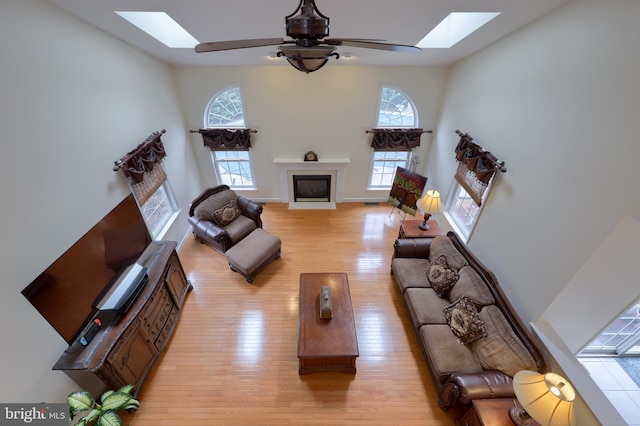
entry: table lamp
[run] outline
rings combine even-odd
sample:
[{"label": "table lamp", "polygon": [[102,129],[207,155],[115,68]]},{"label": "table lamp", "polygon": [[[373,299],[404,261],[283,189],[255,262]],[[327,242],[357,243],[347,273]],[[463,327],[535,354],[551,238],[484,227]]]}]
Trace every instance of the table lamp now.
[{"label": "table lamp", "polygon": [[573,402],[575,398],[575,391],[569,382],[560,375],[553,373],[542,374],[529,370],[521,370],[513,378],[513,386],[516,396],[523,408],[515,406],[510,409],[510,417],[517,426],[528,426],[531,418],[545,426],[575,426],[576,424],[573,408]]},{"label": "table lamp", "polygon": [[440,195],[438,191],[432,190],[428,190],[423,197],[418,200],[416,205],[420,210],[424,212],[424,222],[418,226],[420,229],[425,230],[429,229],[428,220],[432,214],[436,214],[441,212],[441,208]]}]

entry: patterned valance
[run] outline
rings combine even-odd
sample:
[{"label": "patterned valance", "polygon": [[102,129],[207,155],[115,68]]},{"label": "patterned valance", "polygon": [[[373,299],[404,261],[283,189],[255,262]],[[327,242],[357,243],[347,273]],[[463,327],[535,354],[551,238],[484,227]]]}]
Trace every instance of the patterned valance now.
[{"label": "patterned valance", "polygon": [[485,150],[474,142],[468,134],[464,134],[457,130],[456,133],[460,136],[460,140],[455,149],[455,153],[456,159],[459,163],[455,178],[477,204],[480,207],[486,188],[497,171],[507,172],[504,162],[498,160],[491,152]]},{"label": "patterned valance", "polygon": [[234,130],[226,129],[202,129],[195,131],[191,130],[191,133],[200,133],[203,138],[204,145],[215,151],[248,151],[251,147],[251,133],[257,133],[257,131],[248,129],[238,129]]},{"label": "patterned valance", "polygon": [[156,164],[161,162],[166,155],[165,149],[161,140],[161,135],[167,131],[163,129],[159,132],[155,132],[133,150],[129,152],[117,161],[116,160],[113,169],[115,171],[122,170],[124,174],[129,180],[132,185],[142,182],[145,174],[154,170]]},{"label": "patterned valance", "polygon": [[420,141],[422,133],[431,133],[431,131],[424,131],[420,128],[412,128],[410,129],[402,128],[396,129],[373,129],[365,131],[368,133],[373,133],[371,146],[377,151],[409,151],[420,146]]}]

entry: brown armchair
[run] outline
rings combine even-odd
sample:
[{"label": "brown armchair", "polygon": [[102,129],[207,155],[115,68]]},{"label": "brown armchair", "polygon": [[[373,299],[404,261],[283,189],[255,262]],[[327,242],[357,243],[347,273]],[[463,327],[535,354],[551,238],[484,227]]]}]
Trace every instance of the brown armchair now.
[{"label": "brown armchair", "polygon": [[193,200],[190,206],[188,222],[192,225],[194,237],[200,242],[208,245],[223,254],[230,248],[258,228],[262,228],[261,216],[263,209],[261,205],[237,194],[226,185],[220,185],[206,190]]}]

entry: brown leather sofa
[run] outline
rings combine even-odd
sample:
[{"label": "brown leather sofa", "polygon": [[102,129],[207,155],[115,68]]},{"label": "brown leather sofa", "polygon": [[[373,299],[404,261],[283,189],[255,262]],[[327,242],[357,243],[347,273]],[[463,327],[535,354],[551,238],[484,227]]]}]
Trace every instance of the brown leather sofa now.
[{"label": "brown leather sofa", "polygon": [[511,379],[516,372],[525,369],[547,372],[550,368],[546,352],[517,315],[495,277],[470,251],[454,232],[450,232],[445,236],[416,239],[399,239],[395,242],[391,271],[401,293],[413,327],[439,397],[438,403],[443,410],[459,404],[470,404],[474,399],[491,398],[515,398]]},{"label": "brown leather sofa", "polygon": [[238,195],[226,185],[220,185],[205,190],[191,202],[188,221],[192,226],[193,236],[199,241],[208,245],[223,254],[230,248],[250,234],[256,229],[263,226],[261,216],[263,209],[262,205],[252,201],[245,197]]}]

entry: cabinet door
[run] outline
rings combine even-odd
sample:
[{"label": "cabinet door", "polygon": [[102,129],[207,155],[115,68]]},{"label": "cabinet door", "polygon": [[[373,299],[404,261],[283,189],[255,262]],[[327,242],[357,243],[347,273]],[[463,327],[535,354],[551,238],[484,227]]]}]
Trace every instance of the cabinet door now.
[{"label": "cabinet door", "polygon": [[109,356],[108,360],[114,372],[121,377],[126,384],[137,384],[138,380],[142,380],[146,375],[151,366],[154,359],[158,352],[137,322],[132,324],[129,331],[123,336]]},{"label": "cabinet door", "polygon": [[456,422],[456,426],[483,426],[483,424],[478,417],[476,411],[472,406],[467,412],[462,419]]},{"label": "cabinet door", "polygon": [[168,270],[166,279],[167,285],[171,292],[177,305],[181,306],[183,296],[185,288],[187,285],[187,280],[183,269],[177,254],[174,254],[168,263]]},{"label": "cabinet door", "polygon": [[173,306],[173,299],[170,297],[169,292],[163,284],[155,291],[141,316],[141,320],[142,326],[152,342],[157,338],[164,326]]}]

